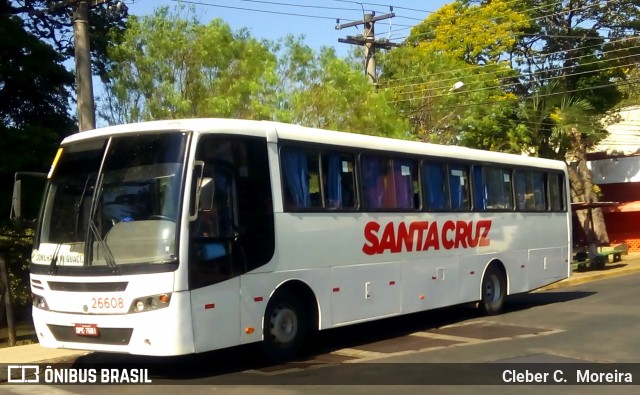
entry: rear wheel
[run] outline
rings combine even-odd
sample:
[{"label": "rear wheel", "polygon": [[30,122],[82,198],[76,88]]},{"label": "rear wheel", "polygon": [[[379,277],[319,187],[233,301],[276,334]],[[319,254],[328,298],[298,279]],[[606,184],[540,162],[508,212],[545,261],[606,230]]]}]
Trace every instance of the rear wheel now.
[{"label": "rear wheel", "polygon": [[283,362],[291,359],[296,356],[302,347],[308,330],[308,320],[304,310],[304,307],[299,298],[294,293],[287,291],[279,291],[274,296],[269,303],[266,310],[264,320],[264,338],[262,346],[265,353],[270,359],[276,362]]},{"label": "rear wheel", "polygon": [[495,264],[489,266],[486,271],[482,280],[482,294],[479,306],[481,312],[486,315],[495,315],[500,313],[503,308],[506,296],[506,280],[504,272],[501,270]]}]

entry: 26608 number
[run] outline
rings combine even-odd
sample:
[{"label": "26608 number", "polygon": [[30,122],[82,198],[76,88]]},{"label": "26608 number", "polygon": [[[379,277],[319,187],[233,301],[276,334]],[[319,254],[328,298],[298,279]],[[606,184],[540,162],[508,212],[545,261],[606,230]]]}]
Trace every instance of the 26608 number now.
[{"label": "26608 number", "polygon": [[92,308],[97,309],[124,308],[124,302],[123,298],[116,298],[114,297],[110,298],[107,297],[103,298],[92,298]]}]

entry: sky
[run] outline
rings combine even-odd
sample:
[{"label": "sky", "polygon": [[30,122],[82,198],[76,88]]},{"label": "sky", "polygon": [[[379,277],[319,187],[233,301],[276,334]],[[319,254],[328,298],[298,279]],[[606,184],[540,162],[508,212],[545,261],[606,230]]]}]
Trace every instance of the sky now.
[{"label": "sky", "polygon": [[[350,49],[351,45],[338,42],[338,38],[362,34],[362,26],[336,30],[336,25],[362,20],[364,13],[374,12],[378,16],[391,13],[390,6],[393,6],[394,18],[382,20],[375,23],[375,34],[377,39],[387,38],[394,42],[402,42],[410,32],[410,28],[449,1],[443,0],[374,0],[370,3],[362,3],[355,1],[335,0],[195,0],[182,2],[187,5],[193,5],[199,18],[203,23],[216,18],[221,18],[235,30],[248,28],[252,36],[259,39],[277,40],[291,34],[297,37],[303,35],[305,43],[315,49],[326,46],[335,48],[338,55],[346,55]],[[172,8],[181,1],[175,0],[124,0],[130,14],[140,16],[152,14],[155,8],[165,6]]]}]

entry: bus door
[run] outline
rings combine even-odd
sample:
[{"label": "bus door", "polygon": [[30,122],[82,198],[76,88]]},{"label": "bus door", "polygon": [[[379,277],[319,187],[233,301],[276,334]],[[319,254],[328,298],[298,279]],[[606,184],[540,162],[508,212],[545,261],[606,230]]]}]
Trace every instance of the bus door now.
[{"label": "bus door", "polygon": [[239,276],[246,271],[244,255],[239,239],[236,191],[236,178],[231,167],[221,163],[205,163],[196,193],[198,197],[197,218],[191,225],[190,282],[195,344],[197,352],[238,344],[240,319],[238,313],[240,309]]},{"label": "bus door", "polygon": [[265,138],[245,136],[212,134],[201,136],[196,149],[196,159],[200,165],[196,166],[192,188],[192,204],[190,230],[189,286],[191,290],[193,317],[197,351],[222,347],[221,339],[231,344],[239,341],[241,313],[241,275],[270,263],[275,251],[274,217],[267,145]]}]

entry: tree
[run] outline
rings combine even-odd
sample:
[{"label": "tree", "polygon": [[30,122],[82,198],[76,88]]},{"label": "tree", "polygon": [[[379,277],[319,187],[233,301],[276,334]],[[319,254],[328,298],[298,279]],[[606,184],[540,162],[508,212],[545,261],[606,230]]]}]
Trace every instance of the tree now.
[{"label": "tree", "polygon": [[[10,333],[14,333],[12,311],[14,306],[23,307],[29,305],[28,268],[32,235],[22,229],[7,224],[14,172],[23,170],[47,171],[60,140],[74,129],[74,119],[69,114],[70,92],[74,82],[73,75],[63,65],[64,57],[55,51],[51,46],[29,31],[28,27],[7,1],[0,4],[0,35],[6,38],[0,42],[0,128],[0,151],[4,152],[0,159],[0,182],[4,186],[0,190],[0,238],[0,258],[7,272],[3,274],[0,288],[4,291],[0,311],[0,322],[6,316]],[[41,190],[26,195],[30,207],[37,206],[40,200]]]},{"label": "tree", "polygon": [[498,64],[503,60],[503,56],[510,51],[515,44],[519,33],[530,25],[525,14],[519,12],[514,7],[513,1],[503,0],[483,1],[476,4],[472,1],[457,0],[444,6],[439,9],[413,28],[407,43],[413,45],[419,45],[427,52],[445,53],[450,56],[461,60],[469,64]]},{"label": "tree", "polygon": [[[532,95],[531,105],[524,113],[534,114],[535,121],[531,130],[537,145],[532,148],[541,156],[564,159],[571,163],[570,174],[573,201],[596,202],[598,197],[593,190],[589,171],[586,166],[586,151],[607,135],[597,120],[619,103],[623,96],[620,86],[632,76],[634,67],[638,60],[637,40],[631,35],[639,28],[638,19],[640,13],[638,1],[623,1],[603,2],[592,0],[575,0],[559,2],[548,0],[530,0],[523,3],[533,23],[531,30],[522,36],[512,54],[513,65],[522,71],[519,80],[523,94]],[[603,218],[599,209],[594,211],[593,223],[587,226],[586,214],[577,212],[584,232],[590,238],[589,243],[607,243],[608,239]]]},{"label": "tree", "polygon": [[[415,27],[403,47],[392,50],[384,60],[381,83],[393,90],[396,97],[395,103],[411,121],[413,134],[420,140],[446,144],[457,144],[486,149],[516,152],[527,141],[526,128],[516,122],[517,97],[508,87],[516,74],[507,61],[502,60],[505,52],[515,44],[518,32],[527,27],[526,17],[510,9],[506,1],[494,1],[484,5],[471,5],[458,1],[443,7]],[[464,87],[452,89],[454,83]],[[472,34],[477,28],[483,31]]]},{"label": "tree", "polygon": [[151,16],[129,18],[128,27],[120,43],[111,50],[109,56],[115,65],[110,75],[105,103],[100,114],[111,123],[118,123],[157,119],[169,119],[189,117],[231,117],[255,119],[269,119],[273,98],[271,93],[276,81],[275,71],[276,59],[269,49],[269,44],[252,39],[246,29],[234,33],[227,24],[218,18],[203,26],[195,18],[185,19],[165,8],[160,8]]},{"label": "tree", "polygon": [[73,129],[74,121],[69,114],[68,104],[70,100],[69,88],[73,85],[73,76],[62,64],[63,58],[49,46],[25,30],[22,21],[18,18],[9,14],[5,8],[5,12],[0,12],[0,34],[11,39],[0,42],[0,102],[1,134],[0,149],[4,153],[0,159],[0,181],[5,186],[0,193],[0,201],[8,202],[0,207],[0,217],[7,220],[14,172],[21,170],[45,171],[49,165],[60,139]]},{"label": "tree", "polygon": [[596,112],[603,113],[615,106],[622,98],[617,82],[624,81],[626,71],[638,62],[640,52],[633,34],[640,26],[638,22],[640,1],[615,1],[605,2],[594,0],[575,0],[558,2],[553,0],[528,0],[521,3],[532,20],[531,29],[521,37],[512,54],[513,66],[522,70],[521,79],[524,89],[530,93],[542,86],[558,80],[565,92],[576,98],[588,100]]},{"label": "tree", "polygon": [[[23,21],[25,30],[49,45],[66,60],[74,57],[73,23],[71,13],[74,8],[74,1],[41,0],[14,0],[5,2],[7,13],[20,17]],[[121,34],[124,28],[127,14],[126,7],[116,6],[110,0],[99,4],[91,4],[89,15],[90,43],[93,73],[104,78],[111,65],[107,53],[107,49],[111,43],[113,38]]]},{"label": "tree", "polygon": [[[0,201],[8,202],[14,173],[20,170],[47,171],[56,149],[61,139],[74,131],[75,120],[70,111],[70,106],[74,100],[74,73],[66,69],[64,62],[73,56],[72,22],[67,12],[69,3],[49,0],[28,1],[5,1],[0,3],[0,32],[5,39],[0,44],[0,109],[2,138],[0,146],[5,154],[0,159],[0,180],[6,187],[0,191]],[[108,42],[105,38],[107,30],[112,29],[111,33],[114,38],[124,25],[120,18],[112,18],[108,3],[98,7],[93,7],[91,14],[92,40],[91,47],[96,72],[108,69],[108,61],[104,55]],[[0,205],[0,219],[8,219],[9,204]],[[39,196],[33,196],[33,200],[39,200]]]},{"label": "tree", "polygon": [[203,25],[194,18],[184,19],[178,12],[170,13],[167,8],[160,8],[152,16],[139,19],[131,16],[121,43],[110,52],[111,59],[117,66],[111,71],[101,115],[111,123],[131,122],[143,120],[190,117],[220,117],[273,120],[297,123],[302,125],[371,134],[407,137],[408,125],[389,103],[390,97],[387,91],[376,92],[353,63],[337,57],[333,51],[325,48],[318,54],[302,43],[302,38],[287,37],[278,42],[258,41],[252,38],[246,29],[234,32],[220,19]]},{"label": "tree", "polygon": [[390,103],[392,99],[391,91],[383,89],[377,91],[361,70],[361,65],[356,63],[354,59],[348,60],[338,58],[333,49],[323,48],[317,56],[312,50],[289,37],[286,42],[283,60],[280,67],[286,80],[279,92],[281,103],[285,103],[287,111],[280,112],[279,119],[312,127],[338,130],[364,134],[401,138],[409,138],[409,123]]}]

